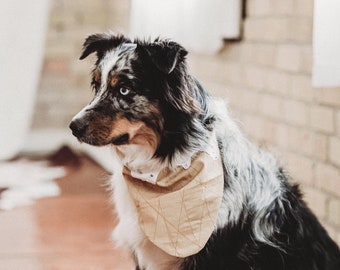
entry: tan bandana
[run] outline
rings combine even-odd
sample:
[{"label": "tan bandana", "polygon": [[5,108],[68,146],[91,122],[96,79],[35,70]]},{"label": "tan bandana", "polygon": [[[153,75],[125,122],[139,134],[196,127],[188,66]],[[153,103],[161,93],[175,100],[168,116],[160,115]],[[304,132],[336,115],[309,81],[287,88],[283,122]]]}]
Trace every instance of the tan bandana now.
[{"label": "tan bandana", "polygon": [[200,152],[192,158],[190,167],[186,168],[179,166],[172,170],[167,168],[160,171],[154,184],[133,177],[131,172],[125,167],[123,173],[130,193],[136,206],[139,218],[141,228],[150,241],[167,253],[173,256],[180,257],[184,257],[189,256],[198,252],[203,248],[213,232],[221,202],[223,193],[223,171],[221,161],[219,155],[213,156],[205,152]]}]

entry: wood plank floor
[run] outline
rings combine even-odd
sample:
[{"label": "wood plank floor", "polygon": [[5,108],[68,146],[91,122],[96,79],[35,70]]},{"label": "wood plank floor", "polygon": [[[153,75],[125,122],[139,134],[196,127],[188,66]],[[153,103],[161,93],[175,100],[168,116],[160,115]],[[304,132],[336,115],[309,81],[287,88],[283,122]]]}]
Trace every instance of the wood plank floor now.
[{"label": "wood plank floor", "polygon": [[80,157],[76,166],[73,161],[65,164],[67,169],[67,176],[57,181],[63,191],[60,197],[42,199],[30,206],[20,207],[10,211],[0,211],[0,269],[9,270],[47,270],[51,269],[62,270],[88,270],[115,269],[119,270],[134,269],[133,262],[125,251],[115,247],[110,238],[111,232],[117,222],[112,207],[109,203],[109,192],[106,191],[105,182],[108,177],[107,173],[91,160],[85,157]]}]

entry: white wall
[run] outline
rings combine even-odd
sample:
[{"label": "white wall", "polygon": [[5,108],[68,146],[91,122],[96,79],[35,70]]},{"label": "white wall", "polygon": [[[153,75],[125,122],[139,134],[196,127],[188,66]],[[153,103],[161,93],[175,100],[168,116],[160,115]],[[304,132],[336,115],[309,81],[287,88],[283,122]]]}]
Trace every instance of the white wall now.
[{"label": "white wall", "polygon": [[313,53],[314,58],[313,73],[313,86],[318,87],[335,87],[340,86],[340,0],[314,0],[314,20]]}]

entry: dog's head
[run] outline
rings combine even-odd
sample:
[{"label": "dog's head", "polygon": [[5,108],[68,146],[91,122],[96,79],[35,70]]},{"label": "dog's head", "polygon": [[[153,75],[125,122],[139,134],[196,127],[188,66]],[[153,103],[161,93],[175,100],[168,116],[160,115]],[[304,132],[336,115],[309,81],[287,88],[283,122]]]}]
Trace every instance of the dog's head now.
[{"label": "dog's head", "polygon": [[158,39],[153,42],[142,41],[136,40],[132,41],[123,36],[117,36],[106,34],[96,34],[88,37],[85,41],[80,59],[84,59],[92,53],[97,53],[97,59],[92,74],[92,86],[94,90],[94,99],[78,113],[73,119],[70,126],[74,135],[82,142],[98,146],[111,144],[115,145],[128,144],[146,144],[154,148],[154,153],[169,152],[168,149],[176,146],[181,147],[179,137],[185,137],[184,132],[190,133],[188,123],[182,124],[200,115],[201,106],[197,100],[195,92],[197,85],[187,73],[185,63],[186,50],[178,44],[171,41]]}]

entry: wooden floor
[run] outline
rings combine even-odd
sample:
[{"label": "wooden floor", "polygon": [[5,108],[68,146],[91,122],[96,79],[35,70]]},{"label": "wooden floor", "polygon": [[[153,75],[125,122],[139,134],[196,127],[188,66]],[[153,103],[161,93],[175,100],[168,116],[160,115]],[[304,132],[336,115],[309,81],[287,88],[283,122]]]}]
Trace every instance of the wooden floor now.
[{"label": "wooden floor", "polygon": [[82,157],[76,161],[72,160],[66,163],[67,176],[57,181],[62,190],[62,195],[54,198],[41,199],[31,206],[17,208],[10,211],[0,211],[0,269],[7,270],[47,270],[51,269],[62,270],[88,270],[115,269],[119,270],[134,269],[133,263],[129,257],[123,250],[114,247],[114,243],[110,241],[110,234],[117,221],[109,202],[109,193],[105,191],[105,181],[108,177],[106,172],[88,158]]}]

